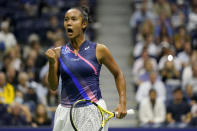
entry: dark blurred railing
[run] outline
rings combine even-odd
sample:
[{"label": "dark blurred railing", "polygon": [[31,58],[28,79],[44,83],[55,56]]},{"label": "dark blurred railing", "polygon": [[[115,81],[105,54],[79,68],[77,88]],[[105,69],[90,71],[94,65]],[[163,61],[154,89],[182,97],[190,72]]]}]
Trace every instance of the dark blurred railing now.
[{"label": "dark blurred railing", "polygon": [[[177,129],[173,128],[109,128],[109,131],[196,131],[197,129],[197,128],[192,128],[194,129],[188,128],[178,128],[180,129],[176,128]],[[52,131],[52,128],[0,128],[0,131]]]}]

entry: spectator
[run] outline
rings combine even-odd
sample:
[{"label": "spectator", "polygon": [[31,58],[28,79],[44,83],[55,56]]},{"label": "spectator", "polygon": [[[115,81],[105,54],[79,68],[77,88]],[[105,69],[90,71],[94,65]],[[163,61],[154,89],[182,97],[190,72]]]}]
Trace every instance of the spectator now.
[{"label": "spectator", "polygon": [[186,89],[185,92],[185,97],[187,101],[187,104],[188,102],[190,106],[192,106],[197,103],[197,95],[195,94],[194,94],[192,85],[188,84],[187,84],[185,88]]},{"label": "spectator", "polygon": [[35,65],[35,61],[37,57],[37,54],[35,50],[30,50],[28,55],[26,59],[25,60],[24,67],[23,71],[27,72],[29,79],[30,80],[35,80],[35,74],[36,70]]},{"label": "spectator", "polygon": [[167,17],[170,17],[171,15],[171,13],[170,6],[166,0],[157,0],[154,6],[155,15],[156,13],[158,17],[159,16],[164,12],[165,12]]},{"label": "spectator", "polygon": [[51,121],[48,116],[47,111],[44,105],[40,104],[38,104],[36,108],[35,115],[32,122],[32,126],[34,127],[49,126],[51,125]]},{"label": "spectator", "polygon": [[152,89],[150,89],[149,94],[149,95],[148,99],[142,99],[144,100],[140,103],[139,108],[139,115],[141,123],[141,126],[144,127],[161,127],[164,121],[165,121],[165,117],[166,113],[165,106],[164,102],[158,99],[157,96],[156,90]]},{"label": "spectator", "polygon": [[133,76],[134,80],[134,85],[135,83],[134,87],[135,85],[135,90],[136,92],[137,88],[141,82],[140,82],[139,78],[141,75],[146,69],[144,68],[146,68],[145,65],[145,61],[149,60],[152,65],[152,68],[157,70],[157,63],[155,59],[148,56],[148,53],[146,48],[144,48],[142,52],[142,53],[141,57],[134,61],[133,67],[132,71],[133,71],[132,73],[134,77]]},{"label": "spectator", "polygon": [[149,98],[148,97],[148,95],[151,88],[152,90],[152,88],[156,90],[157,94],[158,94],[157,97],[162,100],[165,101],[166,97],[166,91],[165,86],[161,80],[159,79],[157,79],[158,74],[156,73],[158,72],[151,72],[149,78],[150,76],[150,80],[141,84],[138,89],[136,95],[136,99],[139,104],[143,99]]},{"label": "spectator", "polygon": [[18,71],[16,71],[16,69],[12,66],[14,65],[10,65],[7,67],[6,74],[7,82],[14,86],[14,90],[15,89],[18,83],[18,78],[17,80],[18,75]]},{"label": "spectator", "polygon": [[148,59],[144,61],[144,70],[141,70],[141,72],[139,74],[137,86],[138,86],[142,83],[149,80],[150,78],[149,79],[150,74],[152,71],[156,71],[156,69],[153,69],[153,66],[150,59]]},{"label": "spectator", "polygon": [[47,60],[45,56],[44,57],[44,53],[42,49],[41,48],[39,37],[37,34],[33,34],[29,36],[30,49],[28,50],[32,51],[31,50],[35,51],[36,55],[34,59],[35,59],[35,63],[34,68],[35,66],[34,70],[35,68],[35,80],[36,82],[40,82],[39,75],[39,73],[42,67],[46,64]]},{"label": "spectator", "polygon": [[15,96],[15,100],[14,101],[22,105],[23,103],[24,105],[24,94],[20,91],[16,91]]},{"label": "spectator", "polygon": [[175,44],[176,46],[176,42],[183,42],[181,43],[189,42],[191,40],[190,36],[185,29],[185,27],[184,26],[180,26],[178,29],[178,31],[179,32],[175,33],[174,38]]},{"label": "spectator", "polygon": [[197,126],[197,104],[195,103],[192,107],[191,111],[192,117],[191,121],[189,125],[193,128],[196,128]]},{"label": "spectator", "polygon": [[147,35],[151,35],[152,34],[153,36],[154,32],[154,26],[151,20],[148,19],[143,22],[145,23],[142,23],[139,30],[139,34],[136,36],[137,40],[138,41],[139,41],[143,40],[143,36]]},{"label": "spectator", "polygon": [[190,109],[191,107],[184,101],[183,100],[183,94],[181,89],[179,88],[178,88],[173,91],[173,99],[169,105],[167,107],[167,113],[166,118],[168,126],[169,127],[177,127],[181,128],[186,127],[191,120],[191,116]]},{"label": "spectator", "polygon": [[29,84],[28,90],[24,97],[25,103],[29,108],[32,113],[36,108],[36,104],[37,106],[39,99],[38,101],[38,97],[36,93],[36,85],[38,84],[36,84],[33,82]]},{"label": "spectator", "polygon": [[162,70],[164,68],[166,61],[170,61],[168,60],[173,61],[174,65],[176,69],[176,70],[180,71],[182,67],[181,64],[180,60],[175,56],[175,53],[173,49],[167,49],[167,52],[164,54],[163,55],[160,59],[159,62],[158,67],[159,65],[159,70]]},{"label": "spectator", "polygon": [[134,53],[133,53],[135,58],[138,58],[142,53],[143,48],[147,48],[148,54],[148,55],[156,58],[158,54],[158,48],[154,42],[153,41],[153,36],[150,34],[145,34],[144,36],[144,40],[140,42],[138,42],[134,48]]},{"label": "spectator", "polygon": [[169,41],[170,43],[172,42],[173,34],[173,28],[171,26],[170,22],[167,17],[166,14],[166,12],[162,12],[159,17],[159,19],[158,19],[156,24],[155,27],[154,35],[156,43],[160,43],[162,41],[163,37],[167,36],[169,37]]},{"label": "spectator", "polygon": [[143,3],[140,9],[141,10],[136,10],[133,14],[130,19],[130,22],[129,23],[132,30],[133,36],[133,37],[135,40],[133,41],[135,44],[136,40],[136,34],[138,33],[139,29],[138,27],[142,24],[148,19],[154,22],[155,18],[154,13],[153,15],[152,11],[148,11],[146,8],[146,3]]},{"label": "spectator", "polygon": [[150,59],[150,60],[152,64],[154,69],[157,69],[157,63],[155,59],[150,57],[148,54],[147,48],[143,48],[142,52],[141,57],[140,57],[134,61],[133,67],[132,71],[133,69],[133,75],[135,76],[139,76],[140,71],[144,69],[144,61],[148,60],[146,59]]},{"label": "spectator", "polygon": [[182,12],[178,9],[178,5],[176,3],[172,3],[171,6],[171,19],[172,27],[176,30],[179,26],[184,25],[185,20],[185,16],[184,16],[183,12]]},{"label": "spectator", "polygon": [[197,29],[197,4],[196,0],[192,0],[192,10],[189,14],[188,23],[188,31],[191,32],[192,30]]},{"label": "spectator", "polygon": [[5,53],[3,56],[2,62],[1,71],[5,73],[7,69],[11,64],[12,63],[11,59],[10,54]]},{"label": "spectator", "polygon": [[174,61],[169,58],[170,59],[166,61],[163,69],[161,69],[161,73],[162,81],[166,83],[169,81],[167,80],[178,80],[180,75],[179,71],[175,68]]},{"label": "spectator", "polygon": [[167,103],[172,100],[172,96],[173,92],[174,89],[181,86],[181,82],[179,78],[180,78],[180,73],[175,67],[174,61],[169,58],[170,59],[166,61],[165,64],[164,68],[162,69],[160,75],[161,73],[162,80],[165,84],[167,93],[166,95],[167,95],[166,103]]},{"label": "spectator", "polygon": [[187,83],[191,80],[193,72],[192,74],[192,68],[197,65],[195,64],[197,60],[197,51],[192,51],[192,53],[190,57],[190,60],[187,66],[184,67],[182,75],[182,87],[184,87],[187,85],[185,84],[189,84]]},{"label": "spectator", "polygon": [[187,34],[185,29],[184,26],[180,26],[178,29],[178,33],[175,34],[174,39],[174,46],[176,51],[176,55],[185,49],[184,48],[184,47],[186,43],[192,44],[190,42],[191,38],[189,34]]},{"label": "spectator", "polygon": [[50,42],[50,45],[47,46],[50,46],[54,44],[52,43],[55,43],[57,39],[58,39],[63,36],[63,32],[59,24],[58,19],[56,16],[52,16],[50,19],[50,26],[46,34],[47,38]]},{"label": "spectator", "polygon": [[192,67],[192,76],[188,82],[190,82],[188,83],[192,85],[194,94],[197,95],[197,62],[195,62]]},{"label": "spectator", "polygon": [[29,83],[28,82],[28,76],[26,72],[20,72],[18,78],[18,82],[19,82],[17,86],[17,90],[23,93],[24,95],[27,94],[28,90]]},{"label": "spectator", "polygon": [[41,82],[42,83],[35,83],[36,87],[36,93],[38,97],[39,101],[39,103],[41,103],[45,105],[47,104],[47,100],[48,86],[49,88],[48,81],[48,73],[47,73],[42,77]]},{"label": "spectator", "polygon": [[15,93],[14,88],[11,84],[7,83],[5,75],[3,72],[0,72],[0,101],[1,101],[0,103],[9,104],[10,104],[14,101]]},{"label": "spectator", "polygon": [[25,126],[30,125],[30,124],[32,120],[31,114],[28,107],[20,104],[16,102],[14,102],[9,106],[11,107],[8,107],[9,116],[7,120],[6,119],[6,123],[10,126]]},{"label": "spectator", "polygon": [[12,47],[16,46],[17,42],[15,37],[13,33],[9,32],[9,22],[7,21],[3,21],[1,24],[1,29],[2,31],[0,33],[0,44],[3,48],[4,46],[4,51],[10,50]]},{"label": "spectator", "polygon": [[40,75],[42,82],[42,86],[40,87],[43,87],[38,90],[37,91],[38,96],[40,100],[40,104],[41,102],[42,104],[47,105],[47,95],[49,91],[48,88],[49,90],[48,77],[48,71],[42,76]]},{"label": "spectator", "polygon": [[21,46],[17,45],[15,46],[6,52],[6,55],[7,53],[11,62],[10,65],[12,65],[16,71],[20,71],[21,61],[20,55],[21,57],[20,51],[20,47]]},{"label": "spectator", "polygon": [[183,70],[184,68],[184,67],[188,65],[190,61],[190,57],[192,54],[191,43],[189,42],[185,42],[183,46],[184,50],[177,54],[177,57],[181,63],[182,67]]},{"label": "spectator", "polygon": [[140,10],[135,11],[130,19],[130,26],[131,28],[135,28],[136,27],[142,23],[146,20],[148,19],[153,20],[154,20],[155,15],[154,17],[154,15],[151,11],[147,11],[146,6],[146,5],[144,2],[141,6]]}]

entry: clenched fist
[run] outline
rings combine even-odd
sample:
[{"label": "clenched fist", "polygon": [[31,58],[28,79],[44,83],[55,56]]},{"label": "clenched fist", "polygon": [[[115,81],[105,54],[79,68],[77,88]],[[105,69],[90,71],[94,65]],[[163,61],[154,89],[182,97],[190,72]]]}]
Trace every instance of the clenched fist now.
[{"label": "clenched fist", "polygon": [[45,52],[45,56],[46,55],[48,59],[50,64],[54,64],[56,61],[56,57],[57,59],[56,54],[54,50],[55,49],[49,49]]}]

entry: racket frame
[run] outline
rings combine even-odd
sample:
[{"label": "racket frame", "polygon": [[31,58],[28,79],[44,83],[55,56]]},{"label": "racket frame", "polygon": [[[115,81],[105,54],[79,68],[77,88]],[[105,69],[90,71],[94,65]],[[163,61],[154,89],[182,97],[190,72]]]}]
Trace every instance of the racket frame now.
[{"label": "racket frame", "polygon": [[[101,114],[102,118],[101,126],[99,130],[97,131],[101,131],[104,127],[105,125],[111,118],[116,117],[116,113],[115,112],[111,112],[107,110],[104,109],[96,103],[90,100],[82,99],[77,101],[72,105],[72,106],[70,110],[70,120],[71,124],[75,131],[79,131],[78,130],[76,127],[75,123],[73,122],[73,118],[72,113],[73,109],[77,103],[78,104],[80,102],[87,102],[95,105],[99,110]],[[109,115],[105,120],[104,114],[105,113]]]}]

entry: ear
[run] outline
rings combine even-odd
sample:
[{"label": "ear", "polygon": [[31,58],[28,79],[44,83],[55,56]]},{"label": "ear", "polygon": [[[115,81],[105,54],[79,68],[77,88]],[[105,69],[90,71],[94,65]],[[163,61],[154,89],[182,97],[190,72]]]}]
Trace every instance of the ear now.
[{"label": "ear", "polygon": [[82,27],[83,29],[87,27],[88,23],[87,21],[83,21],[82,23]]}]

